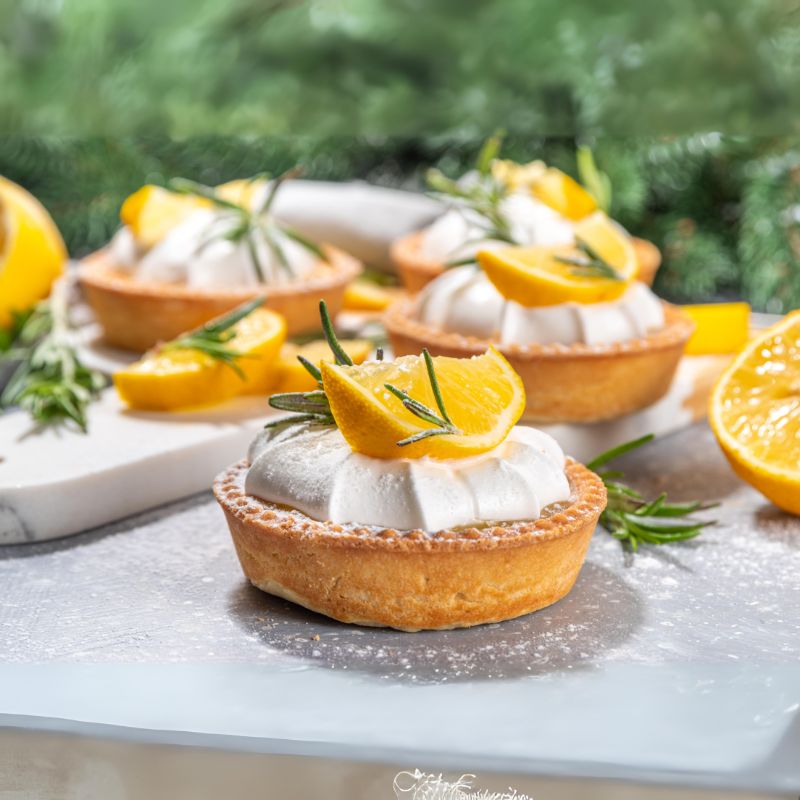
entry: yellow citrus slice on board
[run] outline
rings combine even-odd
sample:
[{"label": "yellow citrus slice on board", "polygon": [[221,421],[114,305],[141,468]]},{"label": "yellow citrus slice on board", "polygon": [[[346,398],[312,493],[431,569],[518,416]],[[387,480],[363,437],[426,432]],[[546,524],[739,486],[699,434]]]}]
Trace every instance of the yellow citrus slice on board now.
[{"label": "yellow citrus slice on board", "polygon": [[429,408],[439,413],[424,361],[421,356],[404,356],[392,362],[371,361],[359,366],[340,366],[329,363],[322,363],[323,384],[336,423],[353,450],[373,457],[390,459],[428,456],[439,459],[460,458],[485,452],[501,444],[525,409],[525,393],[522,381],[503,356],[493,348],[483,355],[465,359],[434,357],[433,363],[446,410],[459,433],[433,436],[403,447],[398,446],[397,442],[435,426],[419,418],[406,409],[400,400],[385,387],[386,383],[392,384]]},{"label": "yellow citrus slice on board", "polygon": [[[334,357],[327,343],[323,340],[317,340],[302,345],[286,342],[281,348],[273,370],[261,381],[256,381],[249,384],[246,391],[253,394],[262,394],[312,391],[318,388],[315,380],[298,360],[298,356],[302,356],[319,368],[323,361],[334,362]],[[341,346],[356,365],[362,363],[373,349],[372,342],[364,339],[355,339],[351,340],[340,340]]]},{"label": "yellow citrus slice on board", "polygon": [[244,378],[228,365],[199,350],[158,348],[144,355],[142,359],[114,374],[113,379],[117,391],[124,402],[134,409],[169,411],[196,406],[212,405],[225,401],[247,390],[248,386],[265,381],[271,372],[286,334],[286,325],[282,316],[265,309],[257,309],[234,325],[235,336],[227,343],[231,349],[245,354],[235,362],[244,374]]},{"label": "yellow citrus slice on board", "polygon": [[343,309],[357,311],[383,311],[397,298],[401,290],[396,287],[385,287],[364,279],[356,279],[349,284],[344,292]]},{"label": "yellow citrus slice on board", "polygon": [[747,342],[749,337],[750,315],[750,305],[742,302],[726,303],[686,305],[681,308],[695,323],[695,331],[688,342],[685,351],[687,355],[718,355],[738,353]]},{"label": "yellow citrus slice on board", "polygon": [[594,198],[587,190],[571,177],[553,166],[540,172],[530,184],[530,190],[534,197],[549,206],[563,216],[571,220],[581,220],[596,211],[598,207]]},{"label": "yellow citrus slice on board", "polygon": [[44,207],[28,192],[16,184],[0,176],[0,327],[7,327],[12,322],[12,312],[25,310],[48,295],[54,280],[62,274],[67,257],[67,252],[60,233]]},{"label": "yellow citrus slice on board", "polygon": [[138,243],[147,249],[154,246],[171,230],[182,222],[190,215],[199,209],[210,207],[210,202],[204,198],[177,193],[155,185],[145,185],[125,200],[120,211],[120,219],[132,232]]},{"label": "yellow citrus slice on board", "polygon": [[587,253],[576,245],[549,247],[518,247],[479,252],[477,258],[488,278],[504,297],[527,307],[555,305],[568,302],[593,303],[615,299],[622,295],[638,273],[638,261],[630,238],[626,232],[602,212],[598,211],[575,225],[576,241],[584,243],[616,272],[618,279],[586,274],[575,262],[585,262],[588,258]]},{"label": "yellow citrus slice on board", "polygon": [[785,511],[800,515],[800,312],[794,312],[750,342],[719,379],[711,396],[709,419],[720,446],[737,474]]}]

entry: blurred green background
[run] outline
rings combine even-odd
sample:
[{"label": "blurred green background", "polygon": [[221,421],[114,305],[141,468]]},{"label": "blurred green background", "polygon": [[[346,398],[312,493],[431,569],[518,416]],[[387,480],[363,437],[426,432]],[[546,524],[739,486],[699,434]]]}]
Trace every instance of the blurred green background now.
[{"label": "blurred green background", "polygon": [[545,158],[575,175],[575,144],[588,143],[614,186],[613,214],[633,232],[657,242],[666,257],[657,288],[675,301],[742,296],[761,309],[778,312],[800,306],[800,4],[783,0],[662,0],[658,4],[601,0],[287,0],[0,0],[0,172],[34,191],[52,212],[77,257],[105,242],[116,226],[119,202],[139,185],[181,175],[212,183],[304,162],[308,178],[357,179],[421,189],[424,169],[434,163],[454,175],[471,163],[483,137],[500,126],[508,132],[504,155],[518,159]]}]

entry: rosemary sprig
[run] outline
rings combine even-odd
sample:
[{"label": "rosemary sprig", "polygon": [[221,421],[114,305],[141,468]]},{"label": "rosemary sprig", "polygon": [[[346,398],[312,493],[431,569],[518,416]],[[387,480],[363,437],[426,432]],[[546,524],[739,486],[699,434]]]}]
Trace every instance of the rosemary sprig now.
[{"label": "rosemary sprig", "polygon": [[418,432],[397,442],[398,447],[403,447],[433,436],[461,434],[461,430],[454,425],[446,409],[432,360],[428,349],[422,351],[429,380],[440,415],[419,401],[413,398],[405,391],[389,383],[384,384],[385,388],[401,401],[406,409],[419,418],[435,426],[435,427]]},{"label": "rosemary sprig", "polygon": [[554,260],[573,267],[572,272],[577,275],[584,277],[602,278],[617,281],[624,281],[623,276],[593,248],[586,241],[576,238],[576,245],[583,255],[579,257],[556,255]]},{"label": "rosemary sprig", "polygon": [[69,338],[69,328],[66,283],[62,280],[54,285],[50,299],[40,303],[27,313],[16,317],[11,330],[4,336],[0,354],[0,362],[18,362],[0,398],[0,407],[20,406],[40,426],[57,425],[72,421],[84,433],[87,429],[87,408],[107,383],[106,378],[99,372],[86,367],[80,360]]},{"label": "rosemary sprig", "polygon": [[[201,243],[200,250],[219,238],[238,243],[244,243],[259,282],[266,283],[267,279],[264,267],[258,252],[257,239],[260,235],[272,253],[277,263],[291,278],[295,273],[280,241],[280,234],[302,246],[317,258],[324,261],[327,257],[320,247],[291,227],[276,220],[272,214],[271,210],[279,190],[284,182],[301,174],[301,167],[295,167],[277,176],[273,181],[262,204],[256,210],[221,197],[214,188],[186,179],[173,179],[168,186],[173,192],[198,196],[209,201],[219,209],[232,215],[231,227],[213,235]],[[267,179],[268,175],[262,173],[252,178],[251,182]]]},{"label": "rosemary sprig", "polygon": [[685,503],[668,503],[666,492],[651,500],[647,500],[636,490],[622,482],[623,473],[613,470],[598,470],[609,462],[626,453],[638,448],[654,439],[652,433],[615,447],[587,463],[587,467],[597,472],[605,484],[608,495],[608,504],[600,518],[601,525],[612,535],[635,553],[641,544],[663,545],[691,539],[700,535],[707,526],[715,524],[714,521],[699,520],[690,516],[695,512],[711,509],[717,504],[704,504],[700,501]]},{"label": "rosemary sprig", "polygon": [[[270,407],[280,410],[292,412],[292,415],[267,423],[264,427],[269,428],[307,422],[324,425],[336,425],[331,411],[328,399],[323,389],[321,369],[301,355],[297,355],[298,361],[314,379],[318,388],[310,392],[294,392],[273,394],[268,401]],[[340,365],[353,365],[352,360],[341,345],[335,333],[325,300],[321,300],[319,306],[323,334],[332,352],[335,362]]]},{"label": "rosemary sprig", "polygon": [[235,336],[234,326],[266,302],[263,296],[243,304],[224,315],[196,329],[160,346],[161,351],[184,349],[192,349],[197,350],[221,362],[232,369],[243,380],[245,375],[236,360],[248,356],[248,354],[237,351],[230,346],[230,342]]},{"label": "rosemary sprig", "polygon": [[[499,154],[502,142],[503,133],[499,130],[482,145],[475,166],[477,179],[467,184],[446,177],[441,171],[435,168],[428,170],[426,178],[433,196],[447,202],[454,207],[473,211],[479,216],[482,233],[481,241],[489,239],[502,241],[512,245],[516,244],[510,223],[502,211],[501,203],[508,193],[508,187],[492,175],[491,163]],[[461,266],[465,264],[476,263],[474,258],[465,259],[461,258],[447,263],[447,267]]]}]

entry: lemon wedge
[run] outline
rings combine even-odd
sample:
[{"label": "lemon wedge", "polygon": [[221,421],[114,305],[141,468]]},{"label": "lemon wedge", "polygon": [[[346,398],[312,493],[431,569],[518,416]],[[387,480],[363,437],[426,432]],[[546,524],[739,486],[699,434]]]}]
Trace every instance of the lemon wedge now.
[{"label": "lemon wedge", "polygon": [[217,404],[246,391],[248,387],[267,381],[286,335],[286,325],[282,316],[265,309],[256,309],[232,328],[236,335],[228,343],[230,349],[243,354],[236,362],[244,377],[231,367],[199,350],[189,349],[156,348],[134,364],[114,374],[113,379],[117,391],[124,402],[134,409],[169,411],[196,406]]},{"label": "lemon wedge", "polygon": [[695,323],[695,331],[687,344],[685,351],[687,355],[721,355],[738,353],[748,341],[750,320],[750,306],[743,302],[686,305],[681,308]]},{"label": "lemon wedge", "polygon": [[437,357],[432,359],[444,404],[457,433],[433,436],[402,447],[396,443],[434,426],[411,413],[384,385],[389,383],[431,409],[438,409],[424,360],[419,356],[404,356],[393,362],[372,361],[358,366],[341,366],[326,362],[322,364],[323,385],[336,423],[353,450],[371,456],[385,459],[430,457],[439,459],[462,458],[491,450],[502,442],[525,410],[525,393],[522,381],[503,356],[492,348],[484,354],[467,359]]},{"label": "lemon wedge", "polygon": [[631,239],[625,231],[600,210],[574,225],[576,240],[601,258],[616,274],[615,278],[605,277],[602,270],[590,274],[579,265],[590,260],[586,250],[578,246],[537,247],[518,247],[479,252],[477,258],[488,278],[504,297],[527,307],[555,305],[568,302],[593,303],[615,299],[622,295],[638,272],[638,263]]},{"label": "lemon wedge", "polygon": [[595,199],[587,190],[571,177],[557,168],[550,167],[539,172],[530,183],[530,191],[532,195],[566,218],[574,221],[581,220],[596,211],[598,207]]},{"label": "lemon wedge", "polygon": [[709,418],[711,426],[723,451],[737,474],[783,510],[800,516],[800,312],[794,312],[750,342],[719,379],[711,396]]},{"label": "lemon wedge", "polygon": [[176,193],[155,185],[145,185],[127,198],[123,203],[120,212],[120,219],[132,232],[138,243],[147,249],[154,246],[170,231],[198,209],[210,207],[210,201],[197,196]]},{"label": "lemon wedge", "polygon": [[7,327],[12,322],[12,312],[25,310],[48,295],[53,282],[63,271],[67,256],[67,252],[59,231],[43,206],[28,192],[16,184],[0,176],[0,327]]},{"label": "lemon wedge", "polygon": [[228,201],[247,208],[253,208],[257,199],[262,191],[267,181],[263,179],[239,179],[221,184],[216,187],[216,193],[222,198]]},{"label": "lemon wedge", "polygon": [[[145,185],[131,195],[124,201],[120,211],[120,220],[131,230],[139,244],[148,249],[163,239],[165,235],[199,209],[209,208],[213,205],[208,199],[195,195],[178,193],[156,185]],[[263,188],[265,181],[240,179],[216,186],[216,193],[225,200],[247,207],[252,206],[259,191]]]},{"label": "lemon wedge", "polygon": [[[281,348],[273,370],[260,381],[254,381],[248,384],[246,391],[252,394],[263,394],[313,391],[318,388],[315,380],[298,360],[298,356],[302,356],[315,366],[320,367],[323,361],[334,362],[334,357],[327,343],[323,340],[316,340],[302,345],[286,342]],[[365,360],[373,348],[372,342],[364,339],[340,340],[341,346],[355,364],[360,364]]]}]

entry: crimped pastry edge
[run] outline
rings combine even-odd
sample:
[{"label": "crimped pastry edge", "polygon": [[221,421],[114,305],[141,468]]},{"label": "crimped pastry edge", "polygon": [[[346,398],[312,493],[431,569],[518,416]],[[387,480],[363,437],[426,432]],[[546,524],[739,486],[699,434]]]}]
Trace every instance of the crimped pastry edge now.
[{"label": "crimped pastry edge", "polygon": [[244,459],[232,465],[217,476],[213,485],[215,497],[223,508],[242,523],[274,532],[277,525],[286,537],[317,537],[330,546],[404,552],[448,552],[494,550],[547,542],[568,536],[599,516],[606,504],[607,494],[602,480],[588,468],[572,459],[567,459],[565,470],[572,492],[570,505],[550,516],[530,521],[479,529],[473,528],[427,532],[420,530],[407,531],[371,526],[349,526],[315,520],[295,509],[285,509],[245,493],[243,482],[250,464]]}]

